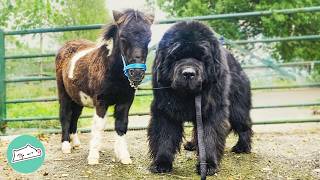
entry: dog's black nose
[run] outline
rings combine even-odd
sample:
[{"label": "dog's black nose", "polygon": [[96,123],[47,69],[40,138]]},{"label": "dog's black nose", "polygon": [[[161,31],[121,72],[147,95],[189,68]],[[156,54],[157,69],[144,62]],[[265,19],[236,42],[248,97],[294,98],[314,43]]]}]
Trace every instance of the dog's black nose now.
[{"label": "dog's black nose", "polygon": [[184,77],[187,81],[189,79],[193,79],[194,78],[196,74],[195,70],[191,68],[188,68],[182,71],[183,78]]}]

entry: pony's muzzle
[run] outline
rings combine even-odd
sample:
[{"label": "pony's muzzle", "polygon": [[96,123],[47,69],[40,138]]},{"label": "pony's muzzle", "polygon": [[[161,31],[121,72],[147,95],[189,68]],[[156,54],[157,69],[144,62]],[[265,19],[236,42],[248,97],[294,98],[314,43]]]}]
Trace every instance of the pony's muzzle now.
[{"label": "pony's muzzle", "polygon": [[141,69],[129,69],[128,75],[129,73],[129,79],[132,81],[140,83],[143,79],[145,75],[145,70]]}]

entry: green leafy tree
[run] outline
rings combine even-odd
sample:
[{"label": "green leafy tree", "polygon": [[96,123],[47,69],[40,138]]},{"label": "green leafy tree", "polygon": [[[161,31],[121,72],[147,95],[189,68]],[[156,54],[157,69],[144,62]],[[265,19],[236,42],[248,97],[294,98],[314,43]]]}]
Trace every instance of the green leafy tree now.
[{"label": "green leafy tree", "polygon": [[[0,2],[0,28],[7,30],[16,30],[38,28],[60,26],[76,25],[95,24],[106,23],[109,19],[105,4],[105,0],[33,0],[4,0]],[[81,37],[82,38],[93,39],[97,39],[97,31],[94,32],[90,31],[85,32],[63,33],[62,40],[77,38]]]},{"label": "green leafy tree", "polygon": [[[312,35],[320,33],[320,13],[299,13],[287,15],[277,14],[270,16],[228,19],[209,21],[207,22],[214,30],[230,39],[246,39],[254,37],[261,34],[265,37],[281,37],[305,35]],[[177,17],[195,16],[215,14],[220,14],[242,12],[276,9],[298,8],[302,7],[319,6],[320,2],[319,0],[301,0],[297,1],[287,0],[207,0],[158,0],[157,2],[161,9],[167,12],[172,16]],[[320,41],[292,41],[290,42],[286,42],[276,43],[273,55],[275,58],[286,62],[291,61],[295,61],[299,59],[308,60],[320,59]]]}]

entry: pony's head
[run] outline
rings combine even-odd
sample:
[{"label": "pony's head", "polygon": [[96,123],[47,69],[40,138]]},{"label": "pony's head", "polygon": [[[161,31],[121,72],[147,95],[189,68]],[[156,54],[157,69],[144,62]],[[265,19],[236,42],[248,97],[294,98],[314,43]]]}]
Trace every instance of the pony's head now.
[{"label": "pony's head", "polygon": [[145,65],[148,52],[148,45],[150,41],[151,37],[151,29],[150,29],[154,19],[154,16],[149,14],[145,14],[139,11],[129,9],[122,12],[117,11],[113,11],[113,16],[115,23],[110,26],[107,29],[103,37],[107,40],[113,38],[121,54],[122,59],[124,66],[124,73],[128,78],[132,86],[136,87],[141,82],[144,77],[146,67]]}]

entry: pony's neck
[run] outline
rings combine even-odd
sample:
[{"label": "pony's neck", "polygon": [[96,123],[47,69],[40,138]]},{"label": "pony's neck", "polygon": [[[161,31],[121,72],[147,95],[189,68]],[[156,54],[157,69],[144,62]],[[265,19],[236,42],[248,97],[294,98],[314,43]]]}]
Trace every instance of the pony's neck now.
[{"label": "pony's neck", "polygon": [[116,76],[120,78],[120,79],[124,79],[127,80],[125,78],[121,78],[119,77],[124,77],[123,72],[123,64],[121,54],[120,46],[118,40],[118,38],[116,38],[115,37],[114,42],[111,55],[111,65],[110,70],[115,74],[120,74]]}]

